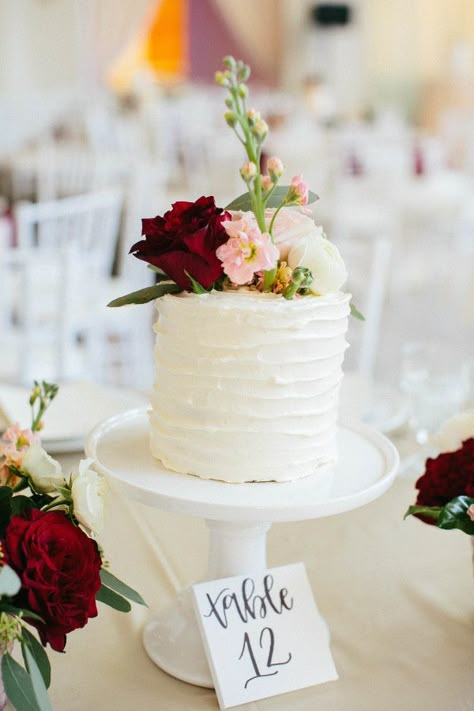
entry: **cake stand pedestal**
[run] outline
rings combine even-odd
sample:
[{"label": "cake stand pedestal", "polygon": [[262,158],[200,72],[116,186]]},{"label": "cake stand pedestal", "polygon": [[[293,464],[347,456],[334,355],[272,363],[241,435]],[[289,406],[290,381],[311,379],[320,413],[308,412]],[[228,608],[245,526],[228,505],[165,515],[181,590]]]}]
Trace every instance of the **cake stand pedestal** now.
[{"label": "cake stand pedestal", "polygon": [[[149,449],[149,422],[146,408],[129,411],[104,421],[93,430],[86,441],[86,455],[96,460],[96,468],[119,484],[126,495],[145,504],[171,511],[205,518],[210,532],[209,558],[207,580],[256,572],[266,569],[266,536],[272,522],[311,519],[338,514],[365,505],[382,495],[392,484],[399,462],[398,453],[389,440],[367,426],[359,424],[343,424],[338,427],[338,447],[339,457],[337,465],[323,467],[313,476],[286,483],[251,483],[234,485],[171,472],[151,456]],[[145,649],[153,661],[166,672],[184,681],[209,688],[213,685],[191,602],[191,591],[187,587],[170,606],[147,623],[143,636]]]}]

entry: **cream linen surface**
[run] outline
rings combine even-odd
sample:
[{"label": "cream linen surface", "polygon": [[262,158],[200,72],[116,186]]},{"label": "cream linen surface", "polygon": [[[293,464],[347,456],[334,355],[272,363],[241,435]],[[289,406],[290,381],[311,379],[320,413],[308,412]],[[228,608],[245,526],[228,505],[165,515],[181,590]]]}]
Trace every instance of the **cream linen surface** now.
[{"label": "cream linen surface", "polygon": [[[439,711],[474,711],[474,591],[470,541],[461,533],[440,531],[412,519],[403,521],[403,514],[413,497],[413,482],[402,478],[381,499],[353,512],[318,520],[274,525],[269,535],[268,552],[269,567],[304,560],[317,603],[331,630],[333,653],[340,680],[235,708],[253,711]],[[182,683],[158,669],[148,658],[141,644],[141,628],[148,612],[137,606],[127,616],[100,605],[99,617],[69,637],[65,655],[50,652],[54,676],[50,692],[54,711],[170,711],[219,709],[213,691]],[[103,543],[114,573],[141,591],[151,608],[160,608],[171,601],[177,588],[200,578],[206,569],[207,533],[202,520],[164,512],[126,501],[120,494],[110,492],[108,524]],[[61,458],[67,470],[77,460],[70,456]]]}]

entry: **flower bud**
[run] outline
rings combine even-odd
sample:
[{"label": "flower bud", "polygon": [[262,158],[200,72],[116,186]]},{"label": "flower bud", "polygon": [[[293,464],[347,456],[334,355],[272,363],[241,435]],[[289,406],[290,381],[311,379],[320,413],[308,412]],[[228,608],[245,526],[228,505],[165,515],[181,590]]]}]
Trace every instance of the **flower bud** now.
[{"label": "flower bud", "polygon": [[260,176],[260,180],[261,186],[263,191],[267,191],[271,189],[273,185],[273,181],[269,175],[262,175]]},{"label": "flower bud", "polygon": [[247,98],[248,94],[248,89],[246,85],[242,83],[239,85],[238,92],[240,97],[243,98]]},{"label": "flower bud", "polygon": [[239,80],[244,82],[248,80],[250,76],[251,72],[250,67],[247,65],[243,65],[241,69],[239,70],[238,75]]},{"label": "flower bud", "polygon": [[293,270],[291,282],[283,291],[283,297],[288,300],[291,300],[300,289],[309,288],[313,281],[313,276],[311,271],[307,268],[299,266]]},{"label": "flower bud", "polygon": [[228,125],[232,128],[236,125],[237,121],[237,118],[234,112],[227,112],[224,114],[224,118]]},{"label": "flower bud", "polygon": [[286,202],[289,206],[291,204],[296,205],[306,205],[308,202],[308,185],[303,180],[302,175],[298,175],[293,177],[291,181],[290,188],[287,194]]},{"label": "flower bud", "polygon": [[272,156],[274,157],[269,158],[267,162],[267,170],[270,175],[274,181],[281,177],[284,171],[284,167],[282,161],[278,157]]},{"label": "flower bud", "polygon": [[233,102],[231,97],[230,96],[225,99],[225,104],[228,108],[232,109],[233,107]]},{"label": "flower bud", "polygon": [[253,108],[247,111],[247,118],[249,122],[250,126],[251,126],[261,118],[260,113],[254,109]]},{"label": "flower bud", "polygon": [[217,71],[215,74],[215,82],[219,85],[225,87],[229,87],[230,85],[229,79],[227,75],[227,72]]},{"label": "flower bud", "polygon": [[252,161],[248,161],[243,164],[240,170],[241,176],[245,182],[248,182],[256,177],[257,173],[257,168],[256,164]]},{"label": "flower bud", "polygon": [[233,56],[229,55],[228,55],[223,58],[223,63],[226,68],[231,70],[235,69],[236,65],[236,61]]},{"label": "flower bud", "polygon": [[267,123],[262,119],[258,119],[252,127],[252,132],[257,139],[261,141],[266,137],[269,128]]}]

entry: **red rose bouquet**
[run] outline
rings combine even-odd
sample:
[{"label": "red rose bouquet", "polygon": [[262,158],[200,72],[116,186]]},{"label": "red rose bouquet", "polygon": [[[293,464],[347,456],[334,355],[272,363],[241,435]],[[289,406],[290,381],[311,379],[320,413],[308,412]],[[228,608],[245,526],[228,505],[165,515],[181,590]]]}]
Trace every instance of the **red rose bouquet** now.
[{"label": "red rose bouquet", "polygon": [[426,523],[445,529],[458,529],[469,535],[474,535],[474,411],[467,411],[452,418],[443,424],[438,434],[438,442],[442,452],[436,457],[427,459],[424,473],[416,483],[418,493],[416,504],[409,507],[406,516],[415,515]]},{"label": "red rose bouquet", "polygon": [[[49,660],[44,648],[48,643],[54,651],[64,652],[67,635],[74,630],[85,626],[90,618],[97,616],[97,600],[123,611],[130,611],[130,600],[144,605],[140,595],[120,581],[104,568],[101,551],[95,539],[103,524],[104,480],[93,470],[93,460],[81,460],[77,471],[67,479],[56,461],[42,448],[39,433],[45,411],[57,393],[57,385],[36,382],[30,398],[32,413],[32,429],[21,429],[19,425],[10,426],[0,439],[0,634],[1,672],[6,696],[18,711],[49,711],[51,707],[47,694],[51,674]],[[20,645],[25,667],[12,658],[11,651],[16,640]],[[30,629],[38,633],[39,641]]]}]

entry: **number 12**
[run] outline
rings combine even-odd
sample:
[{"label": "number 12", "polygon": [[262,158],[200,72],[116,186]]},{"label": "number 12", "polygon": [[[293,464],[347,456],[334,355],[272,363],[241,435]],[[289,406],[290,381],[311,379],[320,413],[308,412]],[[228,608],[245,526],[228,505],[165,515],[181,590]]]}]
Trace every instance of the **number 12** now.
[{"label": "number 12", "polygon": [[[262,673],[259,669],[248,633],[244,633],[244,639],[243,644],[239,658],[239,660],[243,657],[245,650],[247,650],[255,673],[255,675],[249,678],[243,687],[246,688],[250,681],[260,677],[272,676],[277,674],[278,670],[272,671],[274,672]],[[266,663],[266,668],[268,669],[275,666],[279,666],[288,664],[292,658],[291,651],[288,655],[288,659],[285,661],[277,662],[273,661],[274,645],[275,643],[273,630],[269,627],[264,627],[260,633],[259,642],[260,649],[263,649],[264,633],[268,632],[269,641],[268,650],[268,655]]]}]

